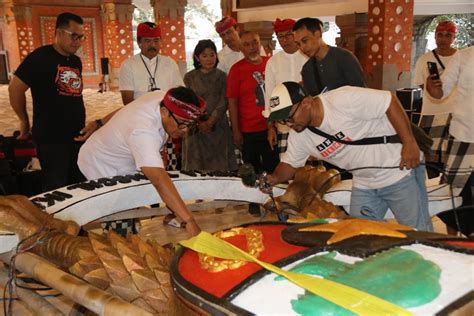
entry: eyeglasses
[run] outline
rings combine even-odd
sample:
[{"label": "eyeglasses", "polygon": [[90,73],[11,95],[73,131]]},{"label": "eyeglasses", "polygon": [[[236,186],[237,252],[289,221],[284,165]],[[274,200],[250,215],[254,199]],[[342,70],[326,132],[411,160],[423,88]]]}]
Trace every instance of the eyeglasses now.
[{"label": "eyeglasses", "polygon": [[296,104],[297,105],[291,108],[289,115],[286,119],[282,120],[279,120],[279,123],[283,124],[294,123],[294,122],[293,118],[296,113],[302,102],[302,101],[301,101]]},{"label": "eyeglasses", "polygon": [[84,34],[80,34],[74,33],[68,30],[64,29],[61,29],[66,33],[70,35],[70,36],[73,41],[81,41],[81,42],[87,39],[87,38]]},{"label": "eyeglasses", "polygon": [[276,36],[278,40],[286,39],[284,40],[291,39],[289,38],[294,36],[293,32],[288,32],[285,34],[279,34]]},{"label": "eyeglasses", "polygon": [[197,129],[197,122],[195,121],[179,121],[174,115],[171,111],[169,112],[171,116],[177,124],[178,129],[183,129],[187,128],[190,134],[194,133]]}]

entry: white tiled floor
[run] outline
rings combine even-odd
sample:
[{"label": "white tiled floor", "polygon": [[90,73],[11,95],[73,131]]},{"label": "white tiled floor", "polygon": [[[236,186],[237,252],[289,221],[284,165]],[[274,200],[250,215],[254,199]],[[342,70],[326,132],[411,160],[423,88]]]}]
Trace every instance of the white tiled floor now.
[{"label": "white tiled floor", "polygon": [[[110,91],[103,93],[98,93],[96,89],[84,89],[83,91],[84,101],[86,109],[86,120],[89,121],[102,117],[116,109],[122,106],[122,100],[119,92],[114,92]],[[0,85],[0,135],[11,136],[14,131],[18,129],[19,123],[16,115],[10,105],[8,91],[8,85]],[[31,121],[32,117],[31,94],[27,91],[27,107]]]}]

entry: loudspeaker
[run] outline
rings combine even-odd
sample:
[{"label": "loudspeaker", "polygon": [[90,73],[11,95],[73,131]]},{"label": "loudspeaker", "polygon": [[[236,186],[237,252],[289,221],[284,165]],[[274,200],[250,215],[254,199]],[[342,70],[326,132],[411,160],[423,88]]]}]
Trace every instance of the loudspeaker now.
[{"label": "loudspeaker", "polygon": [[420,113],[421,112],[422,100],[421,96],[422,92],[421,88],[401,88],[403,89],[398,89],[396,90],[396,94],[405,110],[408,111],[416,113]]},{"label": "loudspeaker", "polygon": [[9,77],[8,60],[7,51],[0,51],[0,84],[8,84],[9,82]]},{"label": "loudspeaker", "polygon": [[109,62],[109,58],[105,58],[105,57],[100,59],[101,61],[101,70],[103,75],[108,75],[109,73],[109,68],[108,66]]}]

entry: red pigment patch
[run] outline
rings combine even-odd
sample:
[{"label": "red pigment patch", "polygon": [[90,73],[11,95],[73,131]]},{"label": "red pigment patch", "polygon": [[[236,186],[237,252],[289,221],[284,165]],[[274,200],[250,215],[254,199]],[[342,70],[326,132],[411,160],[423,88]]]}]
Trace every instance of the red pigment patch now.
[{"label": "red pigment patch", "polygon": [[453,241],[441,241],[444,243],[454,246],[463,248],[474,249],[474,242],[472,241],[457,241],[451,240]]},{"label": "red pigment patch", "polygon": [[[219,298],[223,297],[226,293],[256,272],[262,269],[260,266],[254,263],[248,263],[238,269],[232,270],[226,270],[219,272],[210,272],[201,268],[199,261],[198,254],[192,250],[186,249],[180,259],[178,265],[178,270],[181,276],[189,282],[202,290]],[[281,237],[281,231],[288,227],[285,225],[253,225],[245,227],[260,230],[263,234],[264,249],[258,259],[268,263],[274,263],[282,259],[307,249],[307,247],[296,246],[286,243]],[[245,236],[241,235],[225,239],[228,242],[247,252],[247,242]]]}]

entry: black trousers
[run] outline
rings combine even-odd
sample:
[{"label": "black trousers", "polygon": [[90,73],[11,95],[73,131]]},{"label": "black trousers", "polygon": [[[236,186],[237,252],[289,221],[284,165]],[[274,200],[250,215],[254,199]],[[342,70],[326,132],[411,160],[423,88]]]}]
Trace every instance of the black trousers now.
[{"label": "black trousers", "polygon": [[243,135],[242,160],[243,158],[244,163],[250,163],[254,167],[256,174],[266,171],[270,173],[274,171],[279,162],[279,155],[277,145],[272,151],[268,142],[267,137],[267,131],[260,132],[242,133]]},{"label": "black trousers", "polygon": [[44,192],[52,190],[71,184],[81,182],[86,180],[78,168],[77,162],[79,150],[82,143],[74,142],[66,144],[52,144],[36,143],[38,158],[40,162],[42,170],[42,188]]}]

